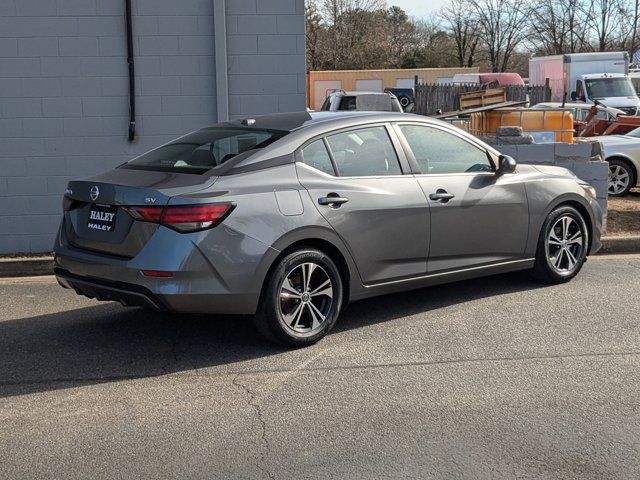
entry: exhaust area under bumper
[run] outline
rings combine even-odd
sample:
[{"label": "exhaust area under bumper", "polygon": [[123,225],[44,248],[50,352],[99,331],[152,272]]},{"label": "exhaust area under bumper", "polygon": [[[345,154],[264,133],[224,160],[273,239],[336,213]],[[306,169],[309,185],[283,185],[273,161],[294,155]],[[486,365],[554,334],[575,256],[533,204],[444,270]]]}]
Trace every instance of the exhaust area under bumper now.
[{"label": "exhaust area under bumper", "polygon": [[54,271],[57,281],[62,287],[74,290],[77,294],[101,301],[113,301],[118,302],[125,306],[136,306],[149,308],[160,311],[166,311],[167,309],[163,302],[149,290],[139,285],[130,284],[122,282],[112,282],[104,280],[78,276],[60,268],[55,268]]}]

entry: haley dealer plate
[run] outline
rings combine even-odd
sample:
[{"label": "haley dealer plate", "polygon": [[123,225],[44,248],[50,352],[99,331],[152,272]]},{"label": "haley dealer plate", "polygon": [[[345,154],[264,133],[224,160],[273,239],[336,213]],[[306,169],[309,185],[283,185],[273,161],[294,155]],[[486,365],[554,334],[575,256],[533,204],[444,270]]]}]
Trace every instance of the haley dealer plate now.
[{"label": "haley dealer plate", "polygon": [[113,232],[115,228],[116,215],[118,208],[117,206],[93,204],[90,210],[87,228],[107,232]]}]

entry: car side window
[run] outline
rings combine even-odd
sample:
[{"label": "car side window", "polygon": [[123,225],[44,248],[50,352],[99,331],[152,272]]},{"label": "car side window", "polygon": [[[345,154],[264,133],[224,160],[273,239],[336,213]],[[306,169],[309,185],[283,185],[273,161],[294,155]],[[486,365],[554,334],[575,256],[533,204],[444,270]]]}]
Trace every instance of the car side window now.
[{"label": "car side window", "polygon": [[323,172],[331,175],[335,175],[334,168],[323,140],[316,140],[302,149],[302,158],[304,163]]},{"label": "car side window", "polygon": [[357,109],[356,97],[354,96],[348,96],[346,97],[342,97],[340,105],[338,110],[343,111],[353,111]]},{"label": "car side window", "polygon": [[385,127],[380,126],[354,130],[328,136],[327,139],[340,176],[375,176],[398,175],[402,173],[396,153]]},{"label": "car side window", "polygon": [[488,156],[487,152],[465,140],[447,131],[426,126],[410,125],[399,125],[408,143],[422,172],[426,174],[441,174],[475,172],[491,172],[493,168]]}]

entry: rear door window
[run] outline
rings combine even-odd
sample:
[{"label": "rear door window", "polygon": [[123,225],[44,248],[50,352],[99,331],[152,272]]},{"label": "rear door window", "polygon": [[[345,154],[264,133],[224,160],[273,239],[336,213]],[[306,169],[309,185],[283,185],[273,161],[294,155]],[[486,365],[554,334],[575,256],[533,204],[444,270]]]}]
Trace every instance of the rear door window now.
[{"label": "rear door window", "polygon": [[252,129],[237,127],[220,128],[216,127],[198,131],[187,135],[135,158],[120,167],[125,168],[164,171],[172,171],[186,173],[202,173],[225,163],[239,154],[264,147],[285,136],[288,132],[284,131]]},{"label": "rear door window", "polygon": [[327,138],[338,172],[339,176],[377,176],[398,175],[402,173],[394,147],[384,126],[378,126],[353,130],[329,136]]}]

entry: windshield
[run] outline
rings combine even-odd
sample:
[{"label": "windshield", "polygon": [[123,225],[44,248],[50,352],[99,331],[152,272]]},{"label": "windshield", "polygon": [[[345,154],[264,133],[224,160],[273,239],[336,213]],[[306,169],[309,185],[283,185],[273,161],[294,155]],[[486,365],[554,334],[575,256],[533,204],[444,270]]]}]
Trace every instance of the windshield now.
[{"label": "windshield", "polygon": [[625,134],[625,136],[627,136],[636,138],[640,138],[640,127],[639,127]]},{"label": "windshield", "polygon": [[586,88],[589,98],[594,99],[609,97],[617,97],[636,96],[636,93],[629,79],[624,77],[619,77],[617,78],[607,78],[591,79],[585,80]]},{"label": "windshield", "polygon": [[251,150],[262,148],[285,136],[289,132],[276,130],[264,130],[236,127],[218,127],[201,130],[187,135],[133,159],[119,168],[125,168],[201,174],[226,162],[238,155]]}]

